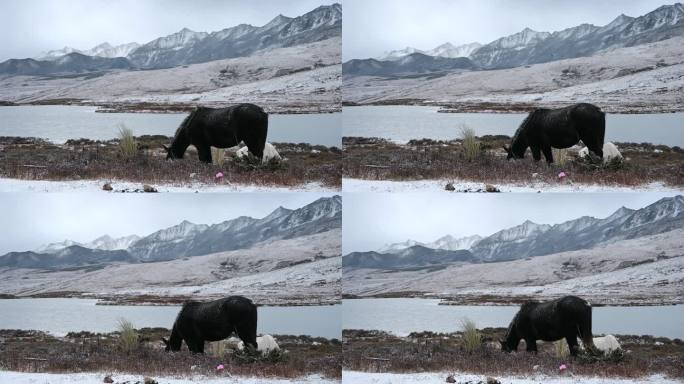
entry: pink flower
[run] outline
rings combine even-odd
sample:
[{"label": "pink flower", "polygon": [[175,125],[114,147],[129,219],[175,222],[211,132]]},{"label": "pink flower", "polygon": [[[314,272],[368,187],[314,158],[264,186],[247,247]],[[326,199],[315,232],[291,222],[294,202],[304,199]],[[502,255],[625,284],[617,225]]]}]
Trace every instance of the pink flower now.
[{"label": "pink flower", "polygon": [[225,175],[221,172],[219,172],[215,175],[215,179],[218,181],[223,180],[224,176]]},{"label": "pink flower", "polygon": [[561,364],[559,367],[559,369],[561,372],[566,370],[568,368],[565,364]]},{"label": "pink flower", "polygon": [[223,368],[225,368],[223,364],[221,364],[217,366],[216,369],[217,371],[221,371],[225,369]]},{"label": "pink flower", "polygon": [[558,175],[558,178],[561,179],[565,178],[567,176],[566,173],[561,171]]}]

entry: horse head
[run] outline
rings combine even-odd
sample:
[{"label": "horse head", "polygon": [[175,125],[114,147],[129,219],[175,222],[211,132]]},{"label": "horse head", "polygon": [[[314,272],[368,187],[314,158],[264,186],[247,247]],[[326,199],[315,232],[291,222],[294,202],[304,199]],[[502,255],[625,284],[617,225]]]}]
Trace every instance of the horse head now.
[{"label": "horse head", "polygon": [[165,351],[170,351],[170,344],[168,339],[164,338],[161,339],[162,341],[165,345]]},{"label": "horse head", "polygon": [[166,158],[167,160],[182,159],[183,157],[183,153],[176,153],[179,151],[175,151],[172,143],[171,147],[165,146],[167,145],[162,145],[163,148],[167,154]]}]

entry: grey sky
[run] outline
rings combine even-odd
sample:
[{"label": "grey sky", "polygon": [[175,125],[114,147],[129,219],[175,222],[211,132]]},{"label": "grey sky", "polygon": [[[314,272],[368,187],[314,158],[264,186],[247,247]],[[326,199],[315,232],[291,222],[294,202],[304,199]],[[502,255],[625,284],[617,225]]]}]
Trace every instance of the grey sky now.
[{"label": "grey sky", "polygon": [[243,215],[258,218],[264,217],[279,206],[294,209],[301,207],[323,196],[332,196],[332,194],[306,193],[237,193],[215,194],[120,194],[65,193],[45,194],[22,193],[5,193],[0,197],[0,211],[4,213],[0,224],[0,255],[13,251],[21,251],[34,249],[44,244],[68,239],[80,242],[87,242],[105,234],[116,237],[134,234],[146,235],[160,229],[175,225],[186,219],[194,223],[210,224],[217,223]]},{"label": "grey sky", "polygon": [[68,46],[84,50],[106,41],[113,45],[132,42],[144,43],[178,31],[184,27],[197,31],[211,32],[244,23],[260,26],[265,24],[280,13],[290,17],[299,16],[321,5],[335,3],[329,0],[257,0],[253,1],[237,0],[84,0],[2,0],[0,4],[0,61],[12,58],[32,57],[43,51],[62,48]]},{"label": "grey sky", "polygon": [[605,25],[622,13],[635,17],[649,12],[664,4],[663,0],[514,0],[345,0],[343,6],[343,59],[377,57],[385,51],[401,49],[407,46],[427,50],[448,41],[458,45],[476,41],[484,44],[504,36],[518,32],[527,27],[540,31],[555,31],[585,23]]},{"label": "grey sky", "polygon": [[376,250],[385,244],[404,241],[410,238],[422,242],[429,242],[447,234],[459,237],[474,235],[486,236],[503,229],[518,225],[528,219],[539,224],[556,224],[586,215],[600,218],[607,217],[622,206],[634,209],[641,208],[672,194],[652,193],[549,194],[475,194],[409,193],[377,194],[371,193],[345,193],[343,199],[343,253]]}]

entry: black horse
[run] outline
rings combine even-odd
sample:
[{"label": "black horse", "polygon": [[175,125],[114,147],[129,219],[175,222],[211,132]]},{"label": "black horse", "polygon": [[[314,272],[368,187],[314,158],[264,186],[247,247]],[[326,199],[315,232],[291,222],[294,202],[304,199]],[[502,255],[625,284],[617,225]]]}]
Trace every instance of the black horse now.
[{"label": "black horse", "polygon": [[504,339],[500,341],[502,350],[508,352],[516,350],[521,339],[525,339],[527,352],[537,352],[536,340],[553,341],[565,338],[572,356],[576,356],[579,348],[577,338],[581,338],[586,349],[591,352],[595,350],[592,333],[592,307],[587,301],[575,296],[566,296],[558,299],[546,302],[528,302],[522,305],[520,309],[511,322]]},{"label": "black horse", "polygon": [[250,345],[257,349],[256,335],[257,325],[257,307],[247,298],[240,296],[231,296],[226,298],[204,303],[193,301],[185,302],[174,323],[169,340],[162,338],[167,351],[179,351],[183,340],[187,344],[189,351],[196,353],[204,353],[204,341],[217,341],[225,339],[235,332],[245,345]]},{"label": "black horse", "polygon": [[172,141],[170,147],[164,146],[167,153],[167,159],[181,159],[189,145],[193,145],[197,148],[200,161],[210,163],[212,160],[211,147],[224,148],[234,147],[243,141],[251,153],[260,159],[262,158],[267,135],[268,123],[268,114],[259,106],[252,104],[241,104],[230,107],[217,109],[216,108],[198,107],[185,118],[178,128]]},{"label": "black horse", "polygon": [[605,115],[596,105],[581,103],[559,109],[536,109],[528,115],[517,130],[512,139],[510,147],[503,146],[508,153],[508,159],[515,158],[523,158],[528,147],[530,147],[534,160],[539,162],[542,151],[548,163],[553,163],[552,148],[569,148],[582,140],[589,150],[601,158],[603,157],[603,147],[605,132]]}]

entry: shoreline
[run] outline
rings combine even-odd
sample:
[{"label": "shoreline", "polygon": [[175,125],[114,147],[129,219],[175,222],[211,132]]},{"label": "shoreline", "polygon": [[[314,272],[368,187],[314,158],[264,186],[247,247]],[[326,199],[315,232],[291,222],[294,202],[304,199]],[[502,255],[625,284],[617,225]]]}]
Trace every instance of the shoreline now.
[{"label": "shoreline", "polygon": [[[418,299],[441,300],[437,305],[446,306],[518,306],[530,300],[538,300],[541,298],[525,295],[495,296],[486,294],[476,295],[478,294],[455,296],[445,296],[437,294],[425,293],[408,293],[398,292],[396,293],[370,295],[364,295],[342,294],[342,301],[346,300],[369,299]],[[659,307],[684,305],[684,301],[669,299],[648,299],[639,301],[632,299],[612,302],[592,300],[590,296],[587,297],[593,307]],[[543,297],[545,300],[553,297]]]},{"label": "shoreline", "polygon": [[[527,113],[537,108],[558,108],[576,103],[547,103],[535,104],[510,102],[512,103],[493,102],[483,101],[479,102],[467,101],[462,102],[452,101],[447,101],[441,102],[419,99],[393,99],[385,101],[362,102],[342,101],[342,107],[387,106],[412,106],[435,107],[439,108],[438,113],[485,113],[494,114],[498,113],[502,114],[513,113]],[[629,106],[619,105],[607,105],[600,107],[604,112],[610,114],[660,114],[679,113],[684,112],[684,105],[676,106],[655,106],[646,104]]]}]

